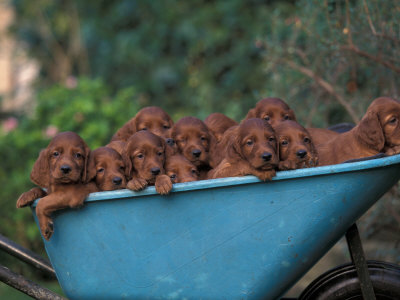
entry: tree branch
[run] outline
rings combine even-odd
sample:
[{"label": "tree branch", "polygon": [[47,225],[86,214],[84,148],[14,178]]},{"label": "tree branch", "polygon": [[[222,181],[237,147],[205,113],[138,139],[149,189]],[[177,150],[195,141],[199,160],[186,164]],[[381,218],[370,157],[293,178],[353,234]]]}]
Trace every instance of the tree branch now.
[{"label": "tree branch", "polygon": [[294,62],[289,60],[285,60],[286,64],[293,69],[296,70],[312,79],[321,87],[327,92],[333,96],[345,109],[348,113],[352,119],[354,123],[358,123],[359,122],[359,118],[353,109],[350,105],[341,95],[337,93],[332,85],[328,82],[319,76],[315,74],[315,72],[310,69],[307,68],[299,65]]}]

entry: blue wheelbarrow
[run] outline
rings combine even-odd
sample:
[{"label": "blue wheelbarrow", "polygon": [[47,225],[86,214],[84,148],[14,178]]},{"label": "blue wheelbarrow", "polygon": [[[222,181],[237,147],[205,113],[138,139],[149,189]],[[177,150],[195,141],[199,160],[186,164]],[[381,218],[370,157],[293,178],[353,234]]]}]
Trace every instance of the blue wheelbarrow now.
[{"label": "blue wheelbarrow", "polygon": [[[170,195],[164,196],[158,195],[152,186],[138,193],[127,190],[95,193],[89,195],[83,208],[59,211],[54,216],[54,233],[50,241],[42,240],[63,291],[71,299],[279,299],[346,233],[354,264],[327,273],[319,278],[301,295],[299,299],[342,299],[339,285],[356,283],[359,293],[367,299],[379,298],[380,293],[388,293],[388,299],[400,299],[400,270],[396,265],[365,262],[355,222],[386,192],[400,179],[400,155],[320,167],[278,172],[271,182],[263,182],[252,176],[208,180],[179,184],[175,184]],[[32,207],[33,214],[37,200]]]}]

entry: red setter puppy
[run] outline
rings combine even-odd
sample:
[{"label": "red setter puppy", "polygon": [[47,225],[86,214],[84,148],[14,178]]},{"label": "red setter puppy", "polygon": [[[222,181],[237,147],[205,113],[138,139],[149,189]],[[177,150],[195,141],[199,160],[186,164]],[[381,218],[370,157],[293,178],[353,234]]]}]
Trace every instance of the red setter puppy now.
[{"label": "red setter puppy", "polygon": [[172,139],[176,142],[179,153],[186,157],[189,161],[195,165],[200,173],[200,178],[206,177],[207,172],[210,168],[210,151],[215,142],[215,137],[210,132],[204,122],[197,118],[193,117],[183,117],[172,127]]},{"label": "red setter puppy", "polygon": [[99,191],[107,191],[120,189],[124,189],[126,186],[125,162],[123,160],[121,155],[117,151],[112,148],[106,147],[100,147],[90,153],[89,163],[87,169],[87,181],[94,181]]},{"label": "red setter puppy", "polygon": [[225,131],[231,127],[238,125],[238,123],[237,122],[221,113],[211,113],[204,121],[204,122],[208,128],[215,137],[217,142],[221,140],[223,135]]},{"label": "red setter puppy", "polygon": [[317,146],[327,142],[328,141],[338,136],[340,133],[328,129],[316,128],[308,128],[307,130],[309,133],[310,134],[315,146]]},{"label": "red setter puppy", "polygon": [[130,180],[127,184],[127,188],[136,191],[142,190],[149,184],[154,184],[158,193],[163,194],[168,194],[172,188],[172,183],[169,177],[165,173],[164,165],[166,157],[165,152],[166,145],[164,139],[148,131],[139,131],[131,136],[128,140],[123,155],[124,161],[125,161]]},{"label": "red setter puppy", "polygon": [[273,127],[279,123],[288,120],[292,120],[297,121],[294,113],[286,103],[282,99],[278,98],[266,98],[259,101],[253,109],[250,109],[245,118],[245,120],[252,118],[260,118],[265,120]]},{"label": "red setter puppy", "polygon": [[170,138],[170,130],[173,125],[173,121],[167,113],[159,107],[153,106],[149,106],[151,107],[146,107],[138,111],[136,115],[121,127],[113,136],[112,141],[118,140],[122,140],[126,141],[136,132],[143,130],[147,130],[153,133],[166,139]]},{"label": "red setter puppy", "polygon": [[250,175],[254,175],[264,181],[269,180],[276,174],[275,170],[279,163],[279,155],[278,146],[274,130],[264,119],[253,118],[244,121],[232,131],[232,137],[226,148],[226,156],[216,168],[211,170],[208,175],[209,178],[215,178]]},{"label": "red setter puppy", "polygon": [[366,113],[362,119],[352,130],[340,134],[326,143],[317,146],[317,150],[319,155],[319,164],[324,165],[337,164],[348,160],[361,158],[375,155],[379,153],[383,152],[389,155],[400,153],[400,102],[388,97],[381,97],[374,100],[368,108]]},{"label": "red setter puppy", "polygon": [[195,165],[189,161],[182,155],[178,154],[166,158],[165,169],[166,173],[170,178],[173,183],[179,183],[195,181],[199,180],[199,173]]},{"label": "red setter puppy", "polygon": [[316,166],[318,161],[317,152],[310,135],[306,129],[295,121],[289,120],[281,123],[274,128],[279,142],[279,154],[280,158],[279,169],[284,170],[296,169],[300,168]]},{"label": "red setter puppy", "polygon": [[47,188],[47,193],[38,187],[34,188],[29,191],[22,194],[17,201],[17,208],[31,204],[37,198],[43,197],[39,201],[36,207],[36,212],[38,219],[41,232],[44,238],[49,240],[53,232],[53,224],[51,215],[54,211],[65,208],[74,208],[82,206],[85,199],[90,192],[95,192],[97,189],[94,184],[86,184],[86,171],[89,154],[89,148],[81,137],[75,133],[71,132],[61,132],[52,139],[47,148],[41,151],[39,156],[34,165],[30,176],[33,183],[43,188]]},{"label": "red setter puppy", "polygon": [[107,144],[106,147],[114,149],[117,153],[118,152],[121,156],[123,152],[126,144],[126,142],[122,140],[115,140],[117,141],[113,141]]}]

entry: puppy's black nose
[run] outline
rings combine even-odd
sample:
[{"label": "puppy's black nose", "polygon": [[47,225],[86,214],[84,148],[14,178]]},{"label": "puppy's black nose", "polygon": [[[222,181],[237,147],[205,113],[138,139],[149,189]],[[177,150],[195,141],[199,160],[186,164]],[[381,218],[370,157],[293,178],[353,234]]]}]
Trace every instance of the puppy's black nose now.
[{"label": "puppy's black nose", "polygon": [[272,157],[272,154],[268,152],[264,152],[262,155],[262,159],[265,161],[270,161]]},{"label": "puppy's black nose", "polygon": [[192,151],[192,155],[198,158],[201,154],[202,153],[201,150],[197,149],[195,149]]},{"label": "puppy's black nose", "polygon": [[152,167],[154,168],[151,168],[151,173],[154,175],[158,175],[160,172],[161,171],[160,168],[156,167]]},{"label": "puppy's black nose", "polygon": [[297,151],[296,155],[300,158],[303,158],[307,155],[307,151],[305,150],[301,150]]},{"label": "puppy's black nose", "polygon": [[71,167],[67,165],[63,165],[60,167],[61,171],[65,174],[67,174],[71,171]]},{"label": "puppy's black nose", "polygon": [[115,185],[120,185],[122,182],[122,178],[120,177],[114,177],[112,181]]},{"label": "puppy's black nose", "polygon": [[175,142],[172,138],[168,138],[167,137],[166,142],[169,146],[173,146],[175,143]]}]

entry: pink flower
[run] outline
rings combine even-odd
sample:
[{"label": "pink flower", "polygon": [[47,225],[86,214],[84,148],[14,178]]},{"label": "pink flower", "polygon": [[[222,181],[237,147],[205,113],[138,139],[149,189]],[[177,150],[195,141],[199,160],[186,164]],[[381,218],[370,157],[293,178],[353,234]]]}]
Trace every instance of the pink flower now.
[{"label": "pink flower", "polygon": [[52,138],[58,133],[58,129],[57,127],[53,125],[49,125],[46,129],[44,133],[47,138]]},{"label": "pink flower", "polygon": [[77,86],[77,81],[76,77],[72,76],[68,76],[66,80],[65,79],[65,84],[66,88],[71,89],[75,89]]},{"label": "pink flower", "polygon": [[10,117],[8,118],[2,122],[2,128],[5,133],[8,133],[14,130],[18,127],[18,119],[14,117]]}]

